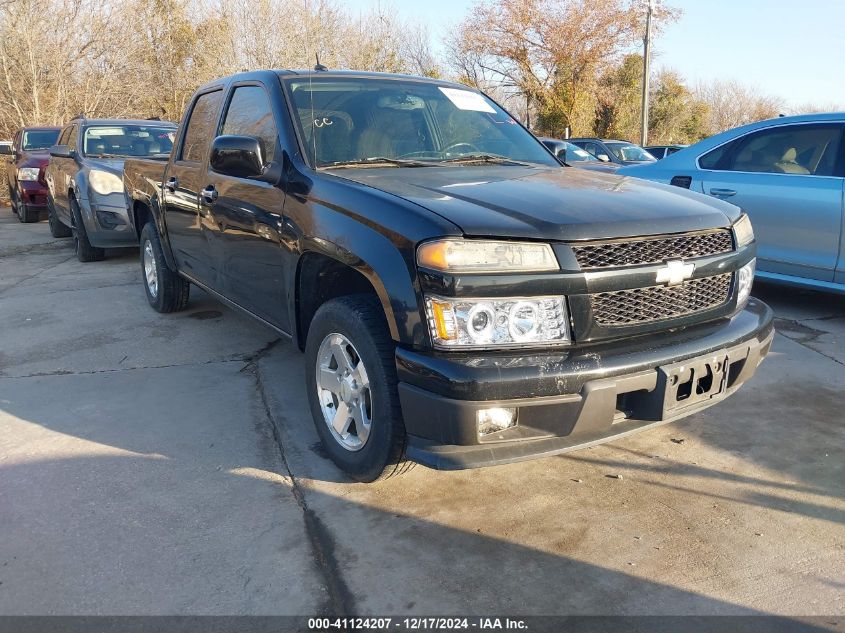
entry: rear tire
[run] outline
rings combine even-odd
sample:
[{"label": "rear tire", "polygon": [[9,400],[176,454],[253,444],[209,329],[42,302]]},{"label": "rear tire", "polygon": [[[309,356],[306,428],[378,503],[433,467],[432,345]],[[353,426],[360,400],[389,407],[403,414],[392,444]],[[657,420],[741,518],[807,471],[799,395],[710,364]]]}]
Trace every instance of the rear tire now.
[{"label": "rear tire", "polygon": [[169,313],[183,310],[188,305],[190,290],[190,283],[168,267],[157,231],[153,222],[148,222],[143,228],[140,238],[140,252],[141,268],[146,295],[149,303],[157,311],[161,313]]},{"label": "rear tire", "polygon": [[17,216],[19,221],[22,221],[18,210],[19,208],[14,191],[10,191],[10,204],[13,214]]},{"label": "rear tire", "polygon": [[62,238],[69,237],[73,234],[71,228],[62,223],[58,218],[55,211],[54,205],[51,199],[48,196],[48,223],[51,235],[57,238]]},{"label": "rear tire", "polygon": [[69,202],[73,221],[72,232],[75,238],[76,254],[79,261],[83,262],[102,261],[105,257],[105,250],[91,245],[83,222],[80,209],[75,198],[71,197]]},{"label": "rear tire", "polygon": [[377,298],[369,295],[350,295],[328,301],[319,308],[309,327],[305,351],[308,398],[317,432],[325,449],[335,464],[352,478],[362,482],[371,482],[405,472],[412,465],[405,460],[406,434],[398,395],[394,343],[390,337],[382,308]]}]

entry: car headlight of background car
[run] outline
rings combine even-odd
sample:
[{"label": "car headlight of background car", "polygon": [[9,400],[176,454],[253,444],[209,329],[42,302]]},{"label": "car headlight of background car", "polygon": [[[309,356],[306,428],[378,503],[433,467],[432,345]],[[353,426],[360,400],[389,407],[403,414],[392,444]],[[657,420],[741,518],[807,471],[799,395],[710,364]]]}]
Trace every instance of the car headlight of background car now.
[{"label": "car headlight of background car", "polygon": [[740,248],[754,241],[755,238],[752,225],[750,219],[747,214],[742,214],[733,227],[734,234],[737,248]]},{"label": "car headlight of background car", "polygon": [[426,300],[426,309],[430,332],[434,346],[442,348],[482,348],[561,344],[570,342],[566,304],[563,296],[549,296],[525,298],[448,298],[429,296]]},{"label": "car headlight of background car", "polygon": [[99,170],[90,170],[88,178],[90,187],[96,193],[102,195],[106,195],[114,193],[123,192],[123,183],[120,177],[112,173]]},{"label": "car headlight of background car", "polygon": [[18,169],[17,175],[18,181],[37,181],[39,174],[39,168],[35,167],[24,167]]}]

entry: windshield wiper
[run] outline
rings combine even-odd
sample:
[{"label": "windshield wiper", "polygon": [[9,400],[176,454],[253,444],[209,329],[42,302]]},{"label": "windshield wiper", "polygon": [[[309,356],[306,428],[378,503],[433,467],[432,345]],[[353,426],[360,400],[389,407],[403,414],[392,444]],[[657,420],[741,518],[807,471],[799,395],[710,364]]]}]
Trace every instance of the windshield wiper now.
[{"label": "windshield wiper", "polygon": [[397,159],[378,156],[380,157],[372,157],[343,161],[338,161],[319,166],[324,169],[332,168],[355,167],[381,167],[385,166],[408,167],[425,167],[434,165],[430,162],[419,161],[404,159]]},{"label": "windshield wiper", "polygon": [[515,165],[518,166],[530,166],[530,163],[515,160],[502,156],[491,154],[484,154],[478,153],[465,155],[450,159],[439,161],[440,163],[461,164],[471,164],[475,163],[486,164]]}]

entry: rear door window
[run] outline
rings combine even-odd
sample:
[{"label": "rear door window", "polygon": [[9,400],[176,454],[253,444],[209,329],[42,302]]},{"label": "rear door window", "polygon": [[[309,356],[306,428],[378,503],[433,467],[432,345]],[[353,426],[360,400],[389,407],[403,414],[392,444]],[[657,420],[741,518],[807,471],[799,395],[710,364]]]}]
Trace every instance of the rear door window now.
[{"label": "rear door window", "polygon": [[180,155],[180,160],[192,162],[201,162],[210,143],[210,138],[216,126],[218,112],[223,94],[222,89],[200,95],[196,100],[191,112],[184,135]]},{"label": "rear door window", "polygon": [[779,126],[748,134],[740,139],[715,149],[699,158],[700,168],[726,171],[826,176],[833,175],[842,135],[842,126],[838,124],[802,124]]}]

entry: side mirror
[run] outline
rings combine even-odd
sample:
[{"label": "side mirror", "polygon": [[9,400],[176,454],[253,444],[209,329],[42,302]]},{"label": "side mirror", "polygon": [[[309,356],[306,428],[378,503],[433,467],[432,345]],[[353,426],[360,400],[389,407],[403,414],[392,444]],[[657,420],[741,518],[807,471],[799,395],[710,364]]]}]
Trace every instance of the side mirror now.
[{"label": "side mirror", "polygon": [[596,154],[596,158],[603,162],[610,162],[610,159],[608,155],[604,153]]},{"label": "side mirror", "polygon": [[259,139],[255,137],[234,135],[223,135],[215,138],[212,144],[210,159],[210,167],[215,171],[222,174],[235,177],[253,179],[261,179],[265,172],[266,164],[264,160],[264,152]]},{"label": "side mirror", "polygon": [[0,144],[0,155],[13,155],[14,153],[13,148],[11,144],[7,144],[3,143],[5,144]]},{"label": "side mirror", "polygon": [[67,145],[55,145],[50,147],[49,152],[50,156],[55,157],[67,158],[71,158],[75,157],[76,152],[68,147]]}]

